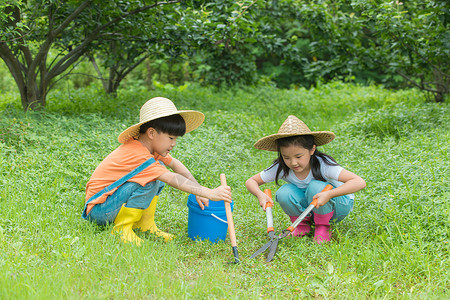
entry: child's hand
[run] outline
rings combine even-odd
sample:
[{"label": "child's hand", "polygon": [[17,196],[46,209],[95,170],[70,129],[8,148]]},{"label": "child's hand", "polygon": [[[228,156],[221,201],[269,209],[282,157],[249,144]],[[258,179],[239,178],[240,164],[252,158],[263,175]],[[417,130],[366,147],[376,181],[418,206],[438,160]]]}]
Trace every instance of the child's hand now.
[{"label": "child's hand", "polygon": [[265,193],[261,192],[260,194],[259,192],[257,197],[259,201],[259,203],[263,210],[265,211],[266,203],[269,202],[273,204],[273,200],[267,195]]},{"label": "child's hand", "polygon": [[202,210],[204,210],[205,205],[207,208],[209,205],[209,199],[199,196],[196,196],[196,200]]},{"label": "child's hand", "polygon": [[216,188],[211,190],[211,195],[209,198],[214,201],[220,201],[224,200],[226,202],[230,203],[232,202],[232,198],[231,189],[229,186],[220,186]]},{"label": "child's hand", "polygon": [[325,191],[327,192],[321,192],[312,197],[314,198],[312,199],[317,199],[317,205],[314,207],[318,208],[326,204],[331,199],[331,195],[330,195],[329,191]]}]

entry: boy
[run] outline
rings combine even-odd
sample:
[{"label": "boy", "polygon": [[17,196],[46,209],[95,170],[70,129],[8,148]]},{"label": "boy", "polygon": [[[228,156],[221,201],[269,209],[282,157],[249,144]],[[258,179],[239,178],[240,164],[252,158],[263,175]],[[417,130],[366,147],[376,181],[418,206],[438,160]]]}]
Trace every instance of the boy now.
[{"label": "boy", "polygon": [[[149,231],[163,237],[167,242],[174,237],[157,229],[154,219],[158,196],[166,183],[180,190],[197,195],[197,200],[201,208],[208,205],[209,200],[231,202],[231,191],[229,186],[220,186],[214,189],[210,189],[202,186],[198,183],[187,168],[178,160],[170,156],[169,152],[175,147],[177,138],[193,130],[202,124],[205,116],[199,111],[178,111],[172,101],[166,98],[157,97],[147,101],[140,110],[140,122],[128,128],[119,135],[118,139],[121,145],[107,156],[97,167],[86,186],[86,203],[82,217],[101,225],[114,222],[113,232],[121,232],[121,239],[125,242],[132,242],[139,246],[143,241],[134,233],[133,228],[140,228],[142,232]],[[170,167],[174,172],[169,171],[165,166]],[[123,185],[119,180],[124,181]]]}]

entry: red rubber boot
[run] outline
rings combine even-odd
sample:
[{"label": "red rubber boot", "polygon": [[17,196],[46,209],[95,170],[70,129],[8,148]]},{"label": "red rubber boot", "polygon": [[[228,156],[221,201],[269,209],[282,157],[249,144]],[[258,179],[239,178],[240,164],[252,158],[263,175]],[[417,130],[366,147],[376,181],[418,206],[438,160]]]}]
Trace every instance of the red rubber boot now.
[{"label": "red rubber boot", "polygon": [[[302,237],[306,235],[311,231],[310,222],[311,218],[308,216],[304,218],[294,230],[294,231],[289,234],[296,237]],[[299,217],[297,216],[289,216],[291,220],[292,223]]]},{"label": "red rubber boot", "polygon": [[331,219],[333,215],[333,211],[329,213],[322,215],[315,213],[314,214],[315,229],[314,240],[319,244],[331,241],[331,226],[329,222]]}]

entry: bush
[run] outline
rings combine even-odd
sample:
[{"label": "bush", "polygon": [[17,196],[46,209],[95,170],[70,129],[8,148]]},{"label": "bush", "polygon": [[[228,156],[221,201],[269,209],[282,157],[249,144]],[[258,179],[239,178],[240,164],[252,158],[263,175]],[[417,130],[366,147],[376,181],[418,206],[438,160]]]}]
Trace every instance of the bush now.
[{"label": "bush", "polygon": [[419,133],[425,134],[435,128],[441,127],[449,123],[449,114],[447,106],[441,106],[425,103],[414,105],[407,103],[398,103],[400,104],[385,106],[380,109],[371,109],[367,111],[356,114],[353,119],[347,125],[346,130],[359,134],[366,137],[376,137],[384,139],[392,137],[396,139],[406,138]]}]

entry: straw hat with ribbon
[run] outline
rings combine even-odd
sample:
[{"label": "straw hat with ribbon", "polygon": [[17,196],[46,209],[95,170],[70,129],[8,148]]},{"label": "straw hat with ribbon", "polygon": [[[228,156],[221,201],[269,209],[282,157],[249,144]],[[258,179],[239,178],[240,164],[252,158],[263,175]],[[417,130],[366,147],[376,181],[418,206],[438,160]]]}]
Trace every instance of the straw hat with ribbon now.
[{"label": "straw hat with ribbon", "polygon": [[173,115],[178,114],[182,116],[186,124],[186,133],[191,131],[195,129],[202,124],[205,118],[204,114],[200,112],[191,110],[177,110],[177,109],[172,101],[166,98],[160,97],[156,97],[149,100],[141,107],[140,112],[140,122],[136,124],[131,126],[124,131],[119,135],[118,140],[121,144],[125,142],[132,137],[139,137],[139,130],[141,125],[148,122],[159,118]]},{"label": "straw hat with ribbon", "polygon": [[335,138],[335,134],[333,132],[325,131],[311,131],[303,121],[292,115],[290,115],[283,123],[280,128],[278,133],[267,136],[260,139],[253,146],[258,149],[270,151],[277,151],[277,140],[282,138],[301,135],[313,135],[316,146],[320,146],[326,144],[330,142]]}]

